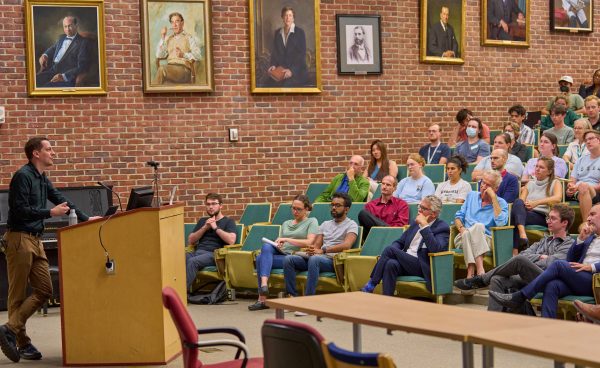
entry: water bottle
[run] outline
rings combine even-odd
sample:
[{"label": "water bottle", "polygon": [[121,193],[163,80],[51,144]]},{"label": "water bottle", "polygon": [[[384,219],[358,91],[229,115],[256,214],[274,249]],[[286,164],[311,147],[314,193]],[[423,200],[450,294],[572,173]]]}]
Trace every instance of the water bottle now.
[{"label": "water bottle", "polygon": [[74,209],[71,209],[69,215],[69,222],[68,220],[69,226],[74,225],[78,223],[78,220],[76,212]]}]

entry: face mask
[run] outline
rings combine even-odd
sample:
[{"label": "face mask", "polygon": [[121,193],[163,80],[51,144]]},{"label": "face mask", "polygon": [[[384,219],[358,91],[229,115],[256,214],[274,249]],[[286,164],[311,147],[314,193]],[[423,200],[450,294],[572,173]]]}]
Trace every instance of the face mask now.
[{"label": "face mask", "polygon": [[513,132],[504,132],[509,135],[512,141],[514,141],[515,137]]},{"label": "face mask", "polygon": [[475,137],[477,133],[476,129],[471,127],[467,127],[466,129],[466,133],[468,137]]},{"label": "face mask", "polygon": [[561,86],[560,87],[560,91],[564,93],[568,93],[570,89],[569,86],[563,85]]}]

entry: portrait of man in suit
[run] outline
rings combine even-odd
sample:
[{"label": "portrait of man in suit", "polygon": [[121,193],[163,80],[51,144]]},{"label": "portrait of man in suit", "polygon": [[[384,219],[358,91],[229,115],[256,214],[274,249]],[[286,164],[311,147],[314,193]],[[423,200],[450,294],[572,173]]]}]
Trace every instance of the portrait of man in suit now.
[{"label": "portrait of man in suit", "polygon": [[465,55],[464,49],[466,14],[466,0],[422,0],[421,5],[420,46],[420,60],[427,63],[448,64],[460,64],[464,63]]},{"label": "portrait of man in suit", "polygon": [[428,33],[427,52],[427,56],[432,56],[454,58],[460,57],[458,45],[453,27],[449,23],[450,10],[448,6],[442,6],[440,12],[440,19],[432,25]]},{"label": "portrait of man in suit", "polygon": [[515,0],[487,0],[487,12],[488,34],[488,39],[497,40],[505,40],[512,41],[525,39],[525,32],[524,28],[526,23],[524,11],[519,8],[519,6]]},{"label": "portrait of man in suit", "polygon": [[372,27],[365,25],[346,25],[347,38],[351,38],[353,41],[348,49],[347,58],[347,64],[373,64],[373,57],[371,49],[369,45],[372,43]]}]

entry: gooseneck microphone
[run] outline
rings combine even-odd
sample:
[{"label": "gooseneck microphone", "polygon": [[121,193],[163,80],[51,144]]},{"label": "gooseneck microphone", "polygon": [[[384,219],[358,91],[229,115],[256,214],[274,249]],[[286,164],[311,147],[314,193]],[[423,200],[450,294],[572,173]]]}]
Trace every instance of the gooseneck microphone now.
[{"label": "gooseneck microphone", "polygon": [[97,181],[97,185],[98,184],[109,191],[117,197],[119,204],[119,208],[121,212],[123,212],[121,199],[117,192],[113,191],[110,187],[99,181]]}]

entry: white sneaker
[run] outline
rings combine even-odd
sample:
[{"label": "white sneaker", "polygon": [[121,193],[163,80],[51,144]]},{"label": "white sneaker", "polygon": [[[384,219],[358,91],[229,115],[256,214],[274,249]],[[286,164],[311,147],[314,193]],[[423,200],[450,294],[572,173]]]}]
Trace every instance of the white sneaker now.
[{"label": "white sneaker", "polygon": [[300,311],[297,311],[293,314],[297,317],[309,316],[307,315],[309,314]]}]

